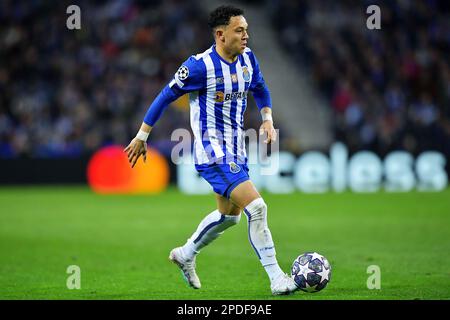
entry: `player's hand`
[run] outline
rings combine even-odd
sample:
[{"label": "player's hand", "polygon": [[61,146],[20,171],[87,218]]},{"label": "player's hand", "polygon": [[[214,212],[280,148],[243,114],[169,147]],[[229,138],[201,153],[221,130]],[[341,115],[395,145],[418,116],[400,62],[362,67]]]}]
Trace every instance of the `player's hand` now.
[{"label": "player's hand", "polygon": [[142,154],[144,162],[146,162],[147,144],[145,141],[140,140],[136,138],[134,138],[130,143],[124,150],[124,152],[127,152],[128,161],[130,162],[132,168],[134,167],[137,161],[140,157]]},{"label": "player's hand", "polygon": [[265,135],[263,134],[267,133],[267,139],[264,140],[264,143],[269,144],[272,142],[275,142],[277,138],[277,133],[275,129],[274,130],[273,122],[269,120],[266,120],[265,122],[264,120],[259,130],[260,135]]}]

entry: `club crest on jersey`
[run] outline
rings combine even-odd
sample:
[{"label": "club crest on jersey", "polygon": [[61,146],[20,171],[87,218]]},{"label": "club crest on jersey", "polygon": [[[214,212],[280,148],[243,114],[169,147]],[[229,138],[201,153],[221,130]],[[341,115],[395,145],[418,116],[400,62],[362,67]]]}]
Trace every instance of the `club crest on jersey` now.
[{"label": "club crest on jersey", "polygon": [[248,67],[244,67],[242,68],[243,72],[243,78],[245,82],[248,82],[250,79],[250,74],[247,68]]},{"label": "club crest on jersey", "polygon": [[241,169],[239,165],[238,166],[235,162],[231,162],[229,163],[230,171],[230,172],[235,173],[233,174],[240,172]]},{"label": "club crest on jersey", "polygon": [[224,93],[220,91],[217,91],[215,95],[215,101],[220,103],[224,101]]},{"label": "club crest on jersey", "polygon": [[182,81],[188,78],[189,74],[189,70],[187,66],[183,65],[178,69],[178,70],[176,74],[178,79]]},{"label": "club crest on jersey", "polygon": [[233,83],[237,83],[238,81],[238,79],[237,74],[231,74],[230,77],[231,75],[231,79]]}]

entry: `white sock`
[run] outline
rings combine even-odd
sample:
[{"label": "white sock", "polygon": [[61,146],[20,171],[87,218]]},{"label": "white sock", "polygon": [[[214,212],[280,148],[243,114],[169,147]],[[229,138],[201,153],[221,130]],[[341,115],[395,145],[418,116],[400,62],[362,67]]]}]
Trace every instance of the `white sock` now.
[{"label": "white sock", "polygon": [[217,209],[206,216],[200,223],[197,228],[197,229],[187,241],[185,245],[182,248],[186,258],[191,260],[195,255],[199,253],[202,248],[209,244],[222,234],[226,229],[238,223],[240,220],[241,215],[225,215],[221,214]]},{"label": "white sock", "polygon": [[267,273],[269,277],[270,281],[272,281],[281,275],[283,272],[279,266],[276,257],[276,252],[270,231],[267,224],[267,206],[262,198],[258,198],[250,203],[244,210],[248,219],[248,232],[249,240],[251,244]]},{"label": "white sock", "polygon": [[265,269],[268,275],[271,282],[273,281],[281,275],[284,274],[283,270],[279,267],[278,263],[274,263],[276,264],[268,265],[264,266]]}]

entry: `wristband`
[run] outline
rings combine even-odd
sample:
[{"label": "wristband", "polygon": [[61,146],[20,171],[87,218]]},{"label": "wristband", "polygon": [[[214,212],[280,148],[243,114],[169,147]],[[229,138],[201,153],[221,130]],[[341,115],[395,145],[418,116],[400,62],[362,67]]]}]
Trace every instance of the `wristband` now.
[{"label": "wristband", "polygon": [[262,113],[262,120],[265,121],[272,121],[273,123],[272,115],[269,113]]},{"label": "wristband", "polygon": [[139,130],[139,131],[136,136],[137,139],[145,142],[147,141],[149,134],[149,132],[146,132],[142,130]]}]

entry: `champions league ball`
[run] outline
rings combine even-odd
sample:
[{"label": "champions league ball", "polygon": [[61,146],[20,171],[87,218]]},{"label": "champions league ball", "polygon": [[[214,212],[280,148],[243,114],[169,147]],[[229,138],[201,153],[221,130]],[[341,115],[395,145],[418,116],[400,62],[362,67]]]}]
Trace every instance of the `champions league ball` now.
[{"label": "champions league ball", "polygon": [[315,252],[309,252],[298,256],[294,261],[291,270],[291,275],[299,289],[306,292],[317,292],[325,288],[331,279],[331,266],[326,258]]}]

